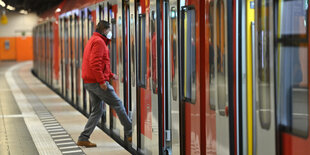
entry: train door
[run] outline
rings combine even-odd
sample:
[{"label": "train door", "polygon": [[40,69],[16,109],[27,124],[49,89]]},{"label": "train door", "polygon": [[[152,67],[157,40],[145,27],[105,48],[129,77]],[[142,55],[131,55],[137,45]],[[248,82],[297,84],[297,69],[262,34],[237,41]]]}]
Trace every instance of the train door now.
[{"label": "train door", "polygon": [[[161,19],[162,19],[161,13],[158,12],[157,8],[160,2],[155,0],[150,0],[149,9],[149,13],[147,10],[148,17],[148,21],[147,19],[148,25],[148,34],[145,34],[150,38],[146,41],[150,41],[147,47],[148,51],[147,59],[149,59],[149,69],[148,74],[150,79],[149,83],[149,87],[151,96],[151,104],[150,102],[151,110],[151,115],[150,119],[151,119],[150,125],[151,133],[151,143],[148,142],[148,138],[145,142],[151,144],[148,149],[154,154],[159,154],[159,148],[162,148],[162,142],[159,142],[159,138],[161,130],[159,124],[162,126],[160,118],[163,118],[158,115],[163,115],[163,113],[159,113],[159,105],[162,109],[162,100],[159,96],[159,92],[162,95],[163,91],[159,86],[158,82],[160,77],[162,82],[162,78],[159,73],[164,70],[163,66],[159,71],[158,66],[162,66],[161,62],[162,62],[160,53],[162,52],[162,41],[160,38],[158,41],[159,36],[164,35],[161,33],[162,27],[162,23]],[[160,41],[161,46],[159,47],[157,46]],[[157,25],[159,20],[161,24]]]},{"label": "train door", "polygon": [[43,68],[44,72],[43,77],[44,81],[48,81],[47,80],[48,75],[47,77],[48,72],[47,67],[48,69],[47,65],[48,67],[48,53],[47,42],[48,44],[47,39],[47,25],[45,22],[43,25],[43,31],[42,29],[43,37],[43,47],[42,45],[43,51],[43,58],[42,58],[44,66],[43,64]]},{"label": "train door", "polygon": [[44,58],[45,62],[45,80],[50,86],[50,75],[49,77],[50,73],[50,32],[49,34],[50,30],[49,22],[47,22],[43,25],[45,25],[45,32],[44,30],[45,36],[45,54],[46,54]]},{"label": "train door", "polygon": [[[180,154],[180,143],[181,145],[180,138],[180,116],[179,83],[179,60],[180,58],[178,52],[179,48],[178,47],[178,33],[179,29],[178,16],[179,18],[178,9],[178,5],[177,0],[169,0],[168,23],[168,33],[167,37],[168,41],[168,53],[167,57],[168,61],[167,63],[168,67],[168,90],[167,94],[168,99],[168,103],[170,107],[169,117],[167,117],[168,121],[167,125],[170,132],[167,133],[167,146],[170,147],[171,152],[176,155]],[[169,141],[170,138],[170,143]]]},{"label": "train door", "polygon": [[[309,0],[299,0],[285,1],[281,0],[274,3],[276,9],[274,10],[275,22],[275,36],[274,34],[275,44],[274,48],[275,50],[275,69],[276,75],[275,79],[278,125],[280,130],[279,151],[284,155],[296,155],[294,154],[303,155],[310,154],[309,121],[309,57],[309,18]],[[262,19],[264,14],[260,15]]]},{"label": "train door", "polygon": [[[109,47],[110,53],[111,71],[113,74],[117,74],[119,75],[118,67],[119,59],[118,57],[119,53],[118,54],[119,50],[116,48],[118,47],[117,42],[118,44],[117,38],[118,34],[117,33],[117,23],[116,19],[117,13],[117,8],[118,10],[117,4],[109,1],[108,6],[108,13],[107,17],[105,16],[104,15],[104,20],[110,19],[112,32],[112,39],[111,43]],[[106,109],[106,111],[110,118],[106,122],[110,124],[106,124],[109,126],[111,130],[115,129],[116,125],[115,126],[116,113],[112,108],[111,110],[107,104]],[[119,86],[119,81],[117,80],[112,80],[111,83],[117,94],[118,96],[120,91]]]},{"label": "train door", "polygon": [[[130,87],[130,82],[131,78],[129,70],[131,64],[130,63],[130,34],[131,36],[130,27],[130,16],[129,3],[127,2],[128,3],[123,3],[123,26],[123,36],[124,44],[123,42],[124,56],[124,106],[127,114],[130,115],[131,113],[131,107],[130,96],[131,98],[130,92],[129,85]],[[125,133],[121,132],[122,135]]]},{"label": "train door", "polygon": [[[86,30],[87,24],[87,20],[88,20],[87,16],[88,10],[86,9],[82,9],[80,13],[81,13],[81,19],[80,24],[81,22],[80,31],[80,35],[81,33],[80,39],[81,47],[80,54],[80,58],[79,65],[82,70],[82,66],[84,51],[84,49],[86,45],[87,41],[87,28]],[[82,71],[80,74],[81,81],[80,85],[81,89],[81,108],[84,114],[87,114],[87,102],[90,100],[87,100],[88,98],[86,89],[84,87],[84,83],[82,77]]]},{"label": "train door", "polygon": [[206,91],[206,103],[205,108],[206,112],[206,131],[205,129],[206,135],[206,147],[205,149],[207,154],[217,154],[216,148],[217,150],[216,118],[216,104],[215,99],[216,91],[215,74],[216,70],[215,65],[216,61],[215,60],[215,34],[214,36],[215,28],[215,12],[216,4],[214,0],[209,1],[207,0],[205,2],[205,14],[209,17],[205,19],[205,47],[206,51],[205,56],[205,60],[207,60],[205,64],[206,82],[206,89],[209,91]]},{"label": "train door", "polygon": [[54,64],[54,51],[55,53],[54,48],[54,35],[53,31],[54,31],[53,27],[53,23],[51,22],[49,22],[49,26],[50,28],[49,33],[50,37],[49,41],[50,43],[49,47],[50,51],[50,60],[49,58],[50,63],[49,68],[50,72],[49,76],[50,80],[50,84],[54,89],[54,84],[53,86],[54,80],[53,76],[54,70],[53,66]]},{"label": "train door", "polygon": [[137,37],[137,76],[138,92],[137,90],[138,104],[137,113],[139,118],[138,119],[138,147],[141,148],[141,151],[146,154],[158,154],[158,147],[160,147],[158,141],[159,132],[158,123],[158,88],[156,84],[157,80],[157,49],[157,42],[156,19],[157,18],[156,11],[156,1],[140,1],[138,8]]},{"label": "train door", "polygon": [[60,64],[60,45],[60,40],[59,35],[60,37],[59,24],[60,26],[58,15],[58,13],[55,18],[55,21],[52,22],[53,32],[54,39],[53,44],[53,51],[54,49],[53,58],[54,56],[53,61],[53,85],[56,91],[59,93],[61,92],[61,81],[60,75],[61,77]]},{"label": "train door", "polygon": [[[253,154],[270,154],[271,155],[276,154],[276,145],[275,106],[275,96],[274,92],[275,88],[274,77],[274,57],[273,38],[274,34],[273,17],[273,1],[269,0],[264,0],[262,1],[255,1],[255,41],[255,53],[254,57],[252,64],[254,66],[253,71],[253,110]],[[252,154],[250,151],[249,154]]]},{"label": "train door", "polygon": [[63,96],[65,96],[65,70],[64,55],[65,51],[64,44],[64,18],[60,18],[59,22],[60,38],[60,68],[61,72],[60,76],[61,80],[61,91],[60,91]]},{"label": "train door", "polygon": [[78,43],[78,51],[77,70],[77,93],[78,91],[77,99],[78,109],[82,111],[83,111],[84,102],[84,98],[85,90],[83,86],[82,71],[82,65],[84,46],[83,40],[84,38],[84,31],[83,27],[84,23],[84,19],[85,19],[83,10],[79,10],[78,13],[78,19],[77,24],[78,26],[76,27],[78,32],[77,45]]},{"label": "train door", "polygon": [[[116,21],[115,17],[117,12],[117,5],[116,5],[112,2],[107,2],[109,3],[105,3],[103,18],[105,20],[110,22],[111,23],[112,37],[111,44],[107,47],[109,47],[110,55],[110,60],[111,72],[114,74],[118,74],[117,69],[117,43],[116,39],[117,35],[116,31],[117,31]],[[116,112],[113,110],[107,105],[106,106],[106,126],[110,128],[109,129],[113,130],[115,127],[113,120],[114,120],[116,116]],[[111,83],[111,84],[114,88],[116,93],[119,94],[119,90],[118,85],[119,81],[112,80]]]},{"label": "train door", "polygon": [[79,66],[80,48],[79,39],[80,35],[79,31],[80,23],[80,17],[79,12],[80,11],[76,10],[74,12],[74,39],[73,37],[74,45],[74,51],[73,49],[74,55],[74,64],[73,62],[74,70],[74,101],[76,108],[78,108],[79,110],[80,104],[80,98],[81,94],[80,89],[81,91],[80,84],[81,80],[80,79],[80,74],[81,72]]},{"label": "train door", "polygon": [[65,98],[70,99],[70,93],[69,95],[70,91],[69,89],[70,87],[70,83],[69,78],[70,80],[69,74],[70,76],[69,69],[70,71],[69,57],[70,59],[69,52],[69,38],[70,40],[69,33],[69,20],[66,16],[65,18],[64,25],[64,57],[65,73],[65,77],[64,75],[65,81]]},{"label": "train door", "polygon": [[179,88],[180,90],[181,114],[181,135],[186,135],[180,138],[183,143],[181,145],[181,152],[184,152],[184,154],[202,154],[202,143],[201,139],[203,138],[202,133],[201,127],[203,127],[200,110],[204,110],[201,101],[198,94],[203,92],[197,83],[200,83],[201,74],[200,70],[201,62],[200,55],[202,50],[200,46],[200,35],[197,35],[201,27],[198,27],[198,25],[203,25],[199,20],[201,11],[199,6],[203,4],[199,1],[194,0],[192,1],[180,1],[180,37],[180,62],[179,60],[180,78]]},{"label": "train door", "polygon": [[[107,13],[104,9],[106,6],[106,2],[102,2],[102,3],[97,4],[96,11],[96,23],[97,23],[102,20],[106,20],[104,18],[105,13],[106,15]],[[110,124],[108,124],[110,123],[106,121],[108,120],[109,122],[109,106],[107,104],[103,104],[104,110],[104,114],[102,115],[102,119],[100,121],[102,122],[100,122],[102,127],[106,127],[108,129]]]},{"label": "train door", "polygon": [[44,45],[45,51],[45,55],[44,59],[45,63],[45,80],[49,85],[50,83],[49,75],[50,71],[49,68],[50,60],[49,62],[50,58],[50,51],[49,46],[50,48],[50,43],[49,41],[50,37],[49,32],[50,30],[48,22],[44,24],[45,28],[44,30],[45,36],[45,47]]},{"label": "train door", "polygon": [[228,23],[227,13],[228,5],[228,1],[224,0],[215,0],[214,3],[215,12],[214,13],[214,21],[215,27],[214,35],[215,39],[214,44],[215,49],[214,56],[215,68],[214,72],[215,86],[215,96],[210,97],[215,97],[214,100],[216,104],[215,106],[216,110],[216,139],[217,143],[216,148],[217,154],[229,154],[229,144],[230,140],[229,131],[229,118],[228,113],[229,99],[229,95],[234,95],[228,93],[228,86],[229,88],[228,82],[229,78],[228,71],[229,70],[228,65],[228,35],[227,28],[228,24],[232,26],[232,23]]},{"label": "train door", "polygon": [[[96,12],[95,6],[90,6],[92,7],[87,8],[86,7],[84,11],[86,19],[85,20],[85,25],[84,29],[85,33],[84,43],[85,47],[87,42],[90,38],[95,30]],[[91,111],[91,108],[89,96],[88,92],[85,90],[86,93],[85,98],[85,111],[87,115],[89,115]]]},{"label": "train door", "polygon": [[130,20],[129,18],[130,24],[129,22],[130,36],[129,40],[130,52],[129,50],[130,55],[128,61],[130,64],[130,71],[129,69],[131,79],[130,80],[129,86],[130,90],[129,89],[130,94],[130,98],[132,126],[132,136],[133,138],[132,143],[132,147],[137,150],[138,143],[137,135],[138,137],[137,128],[137,123],[138,125],[137,118],[137,81],[137,55],[136,50],[137,52],[136,39],[136,17],[135,0],[130,0],[129,3],[129,7],[130,13],[129,11]]},{"label": "train door", "polygon": [[[123,28],[124,30],[123,23],[123,6],[121,1],[114,2],[110,1],[112,6],[112,11],[114,15],[115,20],[116,46],[116,72],[119,77],[119,80],[113,81],[112,83],[115,90],[117,94],[125,106],[126,101],[125,98],[125,87],[126,75],[124,74],[125,70],[125,59],[124,54],[125,52],[123,44],[125,43],[123,39]],[[118,136],[122,139],[124,138],[124,132],[123,127],[120,122],[114,110],[112,110],[112,131]]]},{"label": "train door", "polygon": [[70,61],[70,70],[71,74],[70,75],[71,79],[70,83],[71,93],[71,100],[73,105],[75,106],[76,102],[75,99],[76,93],[75,89],[76,85],[75,86],[76,80],[76,76],[75,71],[76,73],[75,62],[75,54],[76,56],[75,49],[75,40],[76,36],[75,32],[76,20],[76,16],[74,11],[72,11],[70,17]]}]

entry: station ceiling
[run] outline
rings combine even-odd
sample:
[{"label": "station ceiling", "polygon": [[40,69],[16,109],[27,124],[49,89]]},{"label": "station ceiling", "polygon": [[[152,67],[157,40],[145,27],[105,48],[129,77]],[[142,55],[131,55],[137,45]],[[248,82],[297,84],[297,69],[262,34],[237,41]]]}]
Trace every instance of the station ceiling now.
[{"label": "station ceiling", "polygon": [[60,3],[63,0],[1,0],[7,4],[5,5],[10,5],[16,8],[16,11],[22,10],[22,9],[27,11],[30,12],[34,12],[38,14],[40,14],[49,9]]}]

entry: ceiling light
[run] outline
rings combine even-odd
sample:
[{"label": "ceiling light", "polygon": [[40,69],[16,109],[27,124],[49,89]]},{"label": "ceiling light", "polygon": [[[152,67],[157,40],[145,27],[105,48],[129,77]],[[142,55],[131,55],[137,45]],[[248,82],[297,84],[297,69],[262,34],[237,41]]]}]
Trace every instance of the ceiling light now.
[{"label": "ceiling light", "polygon": [[15,10],[15,8],[9,5],[7,5],[7,9],[13,11]]},{"label": "ceiling light", "polygon": [[0,6],[5,7],[6,4],[1,0],[0,1]]},{"label": "ceiling light", "polygon": [[54,11],[57,12],[61,12],[61,10],[62,9],[58,8]]},{"label": "ceiling light", "polygon": [[29,13],[25,10],[20,10],[19,13],[23,14],[27,14]]}]

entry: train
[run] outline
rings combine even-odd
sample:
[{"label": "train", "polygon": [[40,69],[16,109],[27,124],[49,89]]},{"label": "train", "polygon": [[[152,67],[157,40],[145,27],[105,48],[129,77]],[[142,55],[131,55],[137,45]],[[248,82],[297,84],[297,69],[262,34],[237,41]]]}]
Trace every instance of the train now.
[{"label": "train", "polygon": [[41,20],[33,30],[33,73],[84,115],[89,116],[91,107],[88,94],[83,85],[81,74],[81,66],[83,58],[83,50],[88,40],[94,32],[96,24],[102,19],[111,23],[113,37],[109,47],[112,72],[119,75],[119,80],[110,82],[125,105],[126,111],[132,120],[133,140],[131,144],[124,141],[124,130],[114,111],[106,104],[104,114],[98,126],[132,154],[207,155],[310,155],[309,120],[309,57],[309,0],[303,0],[154,0],[66,0],[42,14]]}]

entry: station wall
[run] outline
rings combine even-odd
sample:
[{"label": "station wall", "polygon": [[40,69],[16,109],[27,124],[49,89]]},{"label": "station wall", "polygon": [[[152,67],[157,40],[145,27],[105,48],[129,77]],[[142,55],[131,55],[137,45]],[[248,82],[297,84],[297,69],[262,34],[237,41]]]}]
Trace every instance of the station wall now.
[{"label": "station wall", "polygon": [[7,12],[6,14],[8,19],[8,23],[4,25],[5,24],[0,24],[0,60],[15,60],[17,61],[32,60],[33,56],[32,37],[32,29],[38,22],[39,18],[36,14],[32,13],[25,15],[15,12]]}]

